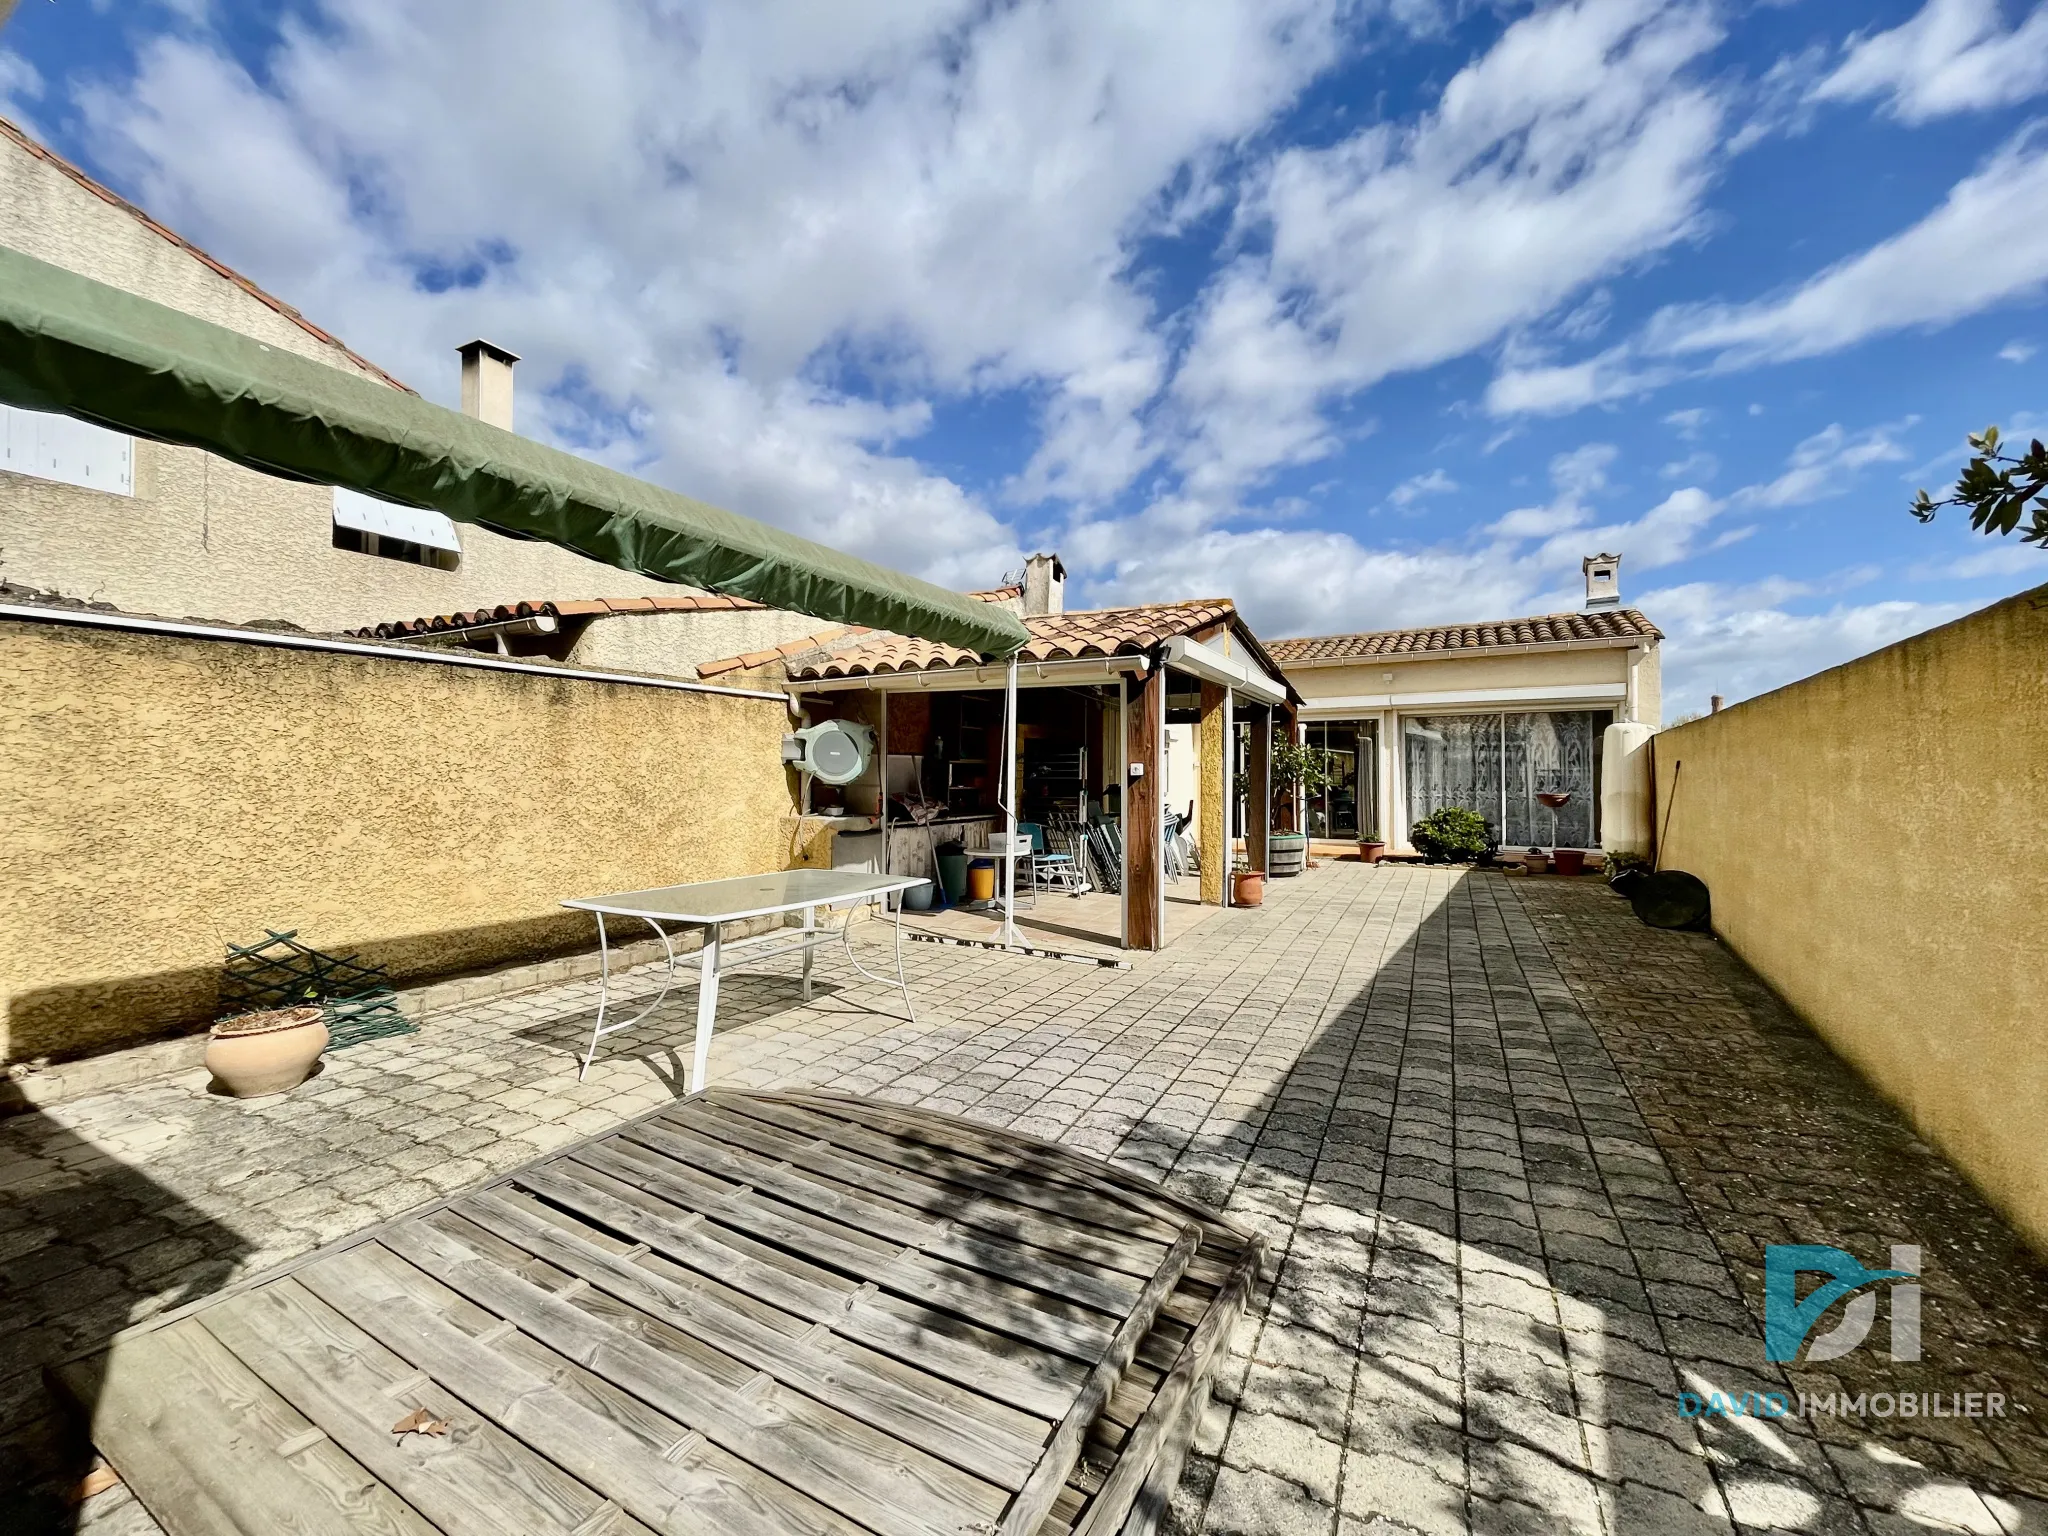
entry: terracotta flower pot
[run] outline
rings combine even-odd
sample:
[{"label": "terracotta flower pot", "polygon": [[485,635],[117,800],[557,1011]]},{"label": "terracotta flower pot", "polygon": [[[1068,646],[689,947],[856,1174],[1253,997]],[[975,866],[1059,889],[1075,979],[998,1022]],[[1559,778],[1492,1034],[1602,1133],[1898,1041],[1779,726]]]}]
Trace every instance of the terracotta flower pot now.
[{"label": "terracotta flower pot", "polygon": [[1234,875],[1233,901],[1235,905],[1246,907],[1262,906],[1265,875],[1258,872],[1245,872]]},{"label": "terracotta flower pot", "polygon": [[1550,863],[1548,856],[1538,849],[1533,849],[1523,855],[1521,862],[1526,873],[1533,875],[1543,875],[1549,873]]},{"label": "terracotta flower pot", "polygon": [[205,1064],[225,1093],[241,1099],[287,1093],[307,1078],[330,1039],[322,1010],[315,1005],[245,1015],[214,1025],[205,1054]]},{"label": "terracotta flower pot", "polygon": [[1385,845],[1383,841],[1362,839],[1357,843],[1360,860],[1368,864],[1374,864],[1380,861],[1384,853]]},{"label": "terracotta flower pot", "polygon": [[1554,850],[1552,856],[1554,872],[1561,876],[1578,876],[1584,872],[1585,852],[1579,849],[1559,848]]}]

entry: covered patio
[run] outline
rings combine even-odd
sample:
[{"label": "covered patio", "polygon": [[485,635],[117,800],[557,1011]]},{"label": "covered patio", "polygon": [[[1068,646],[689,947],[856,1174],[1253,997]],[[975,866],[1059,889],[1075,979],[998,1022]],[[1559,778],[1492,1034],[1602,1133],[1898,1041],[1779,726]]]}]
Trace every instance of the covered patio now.
[{"label": "covered patio", "polygon": [[[1271,1256],[1176,1498],[1181,1529],[1212,1532],[2039,1531],[2048,1517],[2048,1441],[2040,1427],[2044,1274],[2008,1228],[1712,939],[1643,929],[1598,883],[1340,863],[1276,885],[1264,909],[1218,911],[1185,941],[1117,970],[913,945],[918,1023],[866,1012],[859,978],[826,967],[815,1003],[798,1005],[786,977],[733,978],[713,1079],[736,1089],[815,1088],[952,1112],[1096,1154],[1211,1204],[1265,1238]],[[574,1061],[595,988],[579,979],[434,1008],[422,1033],[352,1049],[289,1098],[244,1104],[209,1096],[196,1072],[0,1120],[0,1465],[20,1469],[6,1528],[148,1533],[154,1525],[119,1484],[66,1507],[91,1452],[42,1389],[40,1371],[125,1326],[671,1101],[691,1029],[686,998],[577,1084]],[[1925,1367],[1862,1350],[1823,1367],[1768,1365],[1761,1332],[1761,1245],[1784,1240],[1796,1215],[1798,1239],[1867,1249],[1876,1237],[1923,1246]],[[1686,1418],[1680,1391],[1833,1394],[1951,1389],[2002,1394],[2001,1417]]]}]

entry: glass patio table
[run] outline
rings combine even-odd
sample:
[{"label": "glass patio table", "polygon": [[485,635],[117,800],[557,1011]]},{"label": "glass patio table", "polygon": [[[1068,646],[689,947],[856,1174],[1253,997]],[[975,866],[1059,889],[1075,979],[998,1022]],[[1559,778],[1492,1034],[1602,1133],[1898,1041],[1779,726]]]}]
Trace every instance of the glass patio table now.
[{"label": "glass patio table", "polygon": [[[814,951],[835,942],[843,946],[848,960],[863,977],[904,992],[906,1012],[914,1023],[914,1010],[902,963],[901,902],[897,904],[894,927],[896,980],[876,975],[861,964],[851,945],[849,921],[832,930],[817,927],[818,911],[873,902],[930,882],[922,877],[879,875],[853,870],[796,869],[778,872],[566,900],[562,906],[595,914],[600,935],[601,983],[599,1007],[588,1050],[583,1054],[578,1080],[586,1074],[602,1038],[634,1027],[658,1008],[678,979],[673,930],[702,930],[694,1053],[688,1091],[701,1093],[706,1081],[709,1048],[715,1022],[721,973],[743,960],[757,961],[795,952],[803,954],[802,998],[809,1002]],[[638,919],[653,929],[667,953],[667,979],[656,997],[629,1020],[606,1022],[612,1010],[608,918]],[[801,929],[782,927],[748,938],[726,942],[721,931],[727,923],[801,912]]]}]

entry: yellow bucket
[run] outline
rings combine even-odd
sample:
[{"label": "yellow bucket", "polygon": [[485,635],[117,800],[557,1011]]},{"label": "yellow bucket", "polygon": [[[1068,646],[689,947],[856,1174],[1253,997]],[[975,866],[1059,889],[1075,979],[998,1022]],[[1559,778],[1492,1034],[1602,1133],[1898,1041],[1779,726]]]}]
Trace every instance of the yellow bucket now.
[{"label": "yellow bucket", "polygon": [[986,901],[995,897],[996,871],[993,864],[978,861],[969,865],[967,876],[968,898],[973,901]]}]

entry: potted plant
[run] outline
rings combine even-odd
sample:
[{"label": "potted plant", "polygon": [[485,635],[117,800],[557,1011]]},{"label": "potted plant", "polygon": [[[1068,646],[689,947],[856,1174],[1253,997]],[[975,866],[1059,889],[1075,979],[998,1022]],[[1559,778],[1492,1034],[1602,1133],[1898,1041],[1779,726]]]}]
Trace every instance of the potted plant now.
[{"label": "potted plant", "polygon": [[1245,857],[1239,856],[1232,864],[1233,888],[1232,898],[1234,906],[1257,907],[1263,905],[1264,872],[1253,870]]},{"label": "potted plant", "polygon": [[1375,833],[1371,835],[1361,835],[1357,842],[1359,857],[1365,864],[1376,864],[1384,856],[1385,844]]},{"label": "potted plant", "polygon": [[1409,840],[1430,864],[1472,862],[1492,844],[1491,833],[1483,817],[1472,811],[1456,807],[1444,807],[1418,820],[1410,827]]},{"label": "potted plant", "polygon": [[285,1093],[308,1078],[329,1040],[323,1009],[315,1004],[246,1014],[216,1023],[211,1032],[203,1060],[224,1093],[241,1099]]},{"label": "potted plant", "polygon": [[[1283,732],[1276,730],[1272,738],[1269,765],[1273,794],[1273,819],[1277,822],[1289,821],[1298,795],[1320,793],[1337,781],[1334,756],[1329,751],[1289,740]],[[1268,870],[1275,879],[1297,876],[1307,865],[1308,834],[1299,830],[1270,833],[1268,843]]]},{"label": "potted plant", "polygon": [[1543,875],[1549,872],[1549,859],[1543,848],[1533,845],[1527,849],[1522,858],[1522,865],[1525,872],[1532,875]]}]

